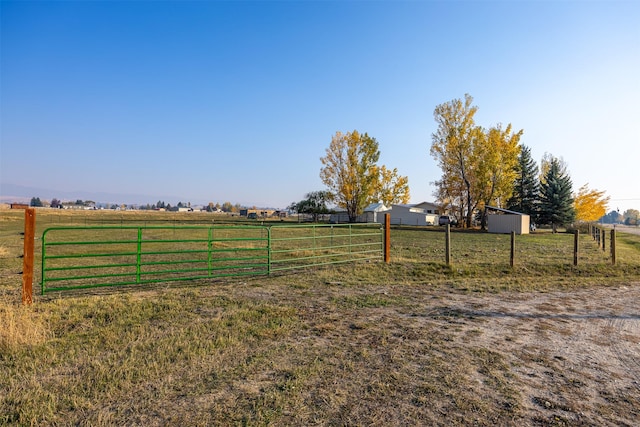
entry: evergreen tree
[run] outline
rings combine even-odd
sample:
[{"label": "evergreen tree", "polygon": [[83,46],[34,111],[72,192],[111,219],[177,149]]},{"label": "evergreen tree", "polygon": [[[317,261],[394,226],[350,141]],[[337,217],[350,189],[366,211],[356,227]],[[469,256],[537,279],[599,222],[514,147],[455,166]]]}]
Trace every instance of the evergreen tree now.
[{"label": "evergreen tree", "polygon": [[570,177],[564,171],[558,159],[552,158],[547,172],[544,177],[544,181],[540,185],[539,219],[542,224],[550,224],[555,232],[558,225],[565,225],[574,221],[576,213],[574,206],[574,200],[572,196],[572,183]]},{"label": "evergreen tree", "polygon": [[514,182],[513,196],[508,200],[507,209],[527,214],[534,218],[537,216],[537,208],[539,192],[538,167],[536,163],[532,158],[530,148],[526,146],[522,146],[518,161],[516,168],[518,175]]}]

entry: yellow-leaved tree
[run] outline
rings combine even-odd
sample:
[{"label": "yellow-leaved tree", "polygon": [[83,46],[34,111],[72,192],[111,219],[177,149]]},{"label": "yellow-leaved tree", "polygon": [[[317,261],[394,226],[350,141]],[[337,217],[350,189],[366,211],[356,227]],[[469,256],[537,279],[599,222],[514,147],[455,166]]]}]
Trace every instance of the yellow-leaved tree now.
[{"label": "yellow-leaved tree", "polygon": [[493,205],[499,207],[505,207],[514,190],[514,182],[517,176],[518,156],[521,149],[519,142],[523,130],[513,133],[511,123],[505,129],[499,124],[487,131],[484,138],[479,138],[475,150],[477,161],[476,174],[478,179],[474,180],[477,187],[477,191],[480,201],[479,207],[481,214],[481,228],[486,229],[486,212],[485,207]]},{"label": "yellow-leaved tree", "polygon": [[578,194],[574,196],[574,206],[576,213],[576,220],[580,221],[589,222],[596,221],[606,214],[606,211],[610,197],[605,195],[605,191],[591,190],[588,188],[588,184],[584,184],[578,191]]},{"label": "yellow-leaved tree", "polygon": [[387,206],[397,203],[408,203],[410,199],[410,194],[408,182],[408,177],[398,175],[397,167],[392,170],[386,168],[383,164],[379,169],[379,185],[377,190],[378,200]]},{"label": "yellow-leaved tree", "polygon": [[471,216],[479,201],[474,192],[474,185],[476,161],[474,154],[474,147],[478,139],[483,137],[481,128],[475,125],[474,116],[478,108],[472,105],[473,97],[465,93],[465,100],[457,99],[436,106],[434,113],[434,118],[439,127],[432,135],[432,143],[430,152],[442,170],[441,179],[435,182],[438,200],[445,208],[457,209],[459,219],[465,221],[467,227],[471,226]]},{"label": "yellow-leaved tree", "polygon": [[377,166],[380,154],[377,141],[366,133],[362,134],[355,130],[347,133],[336,132],[332,139],[331,144],[326,150],[326,155],[320,159],[323,166],[320,172],[320,176],[324,184],[328,187],[330,200],[346,210],[350,221],[354,222],[369,204],[382,201],[387,204],[408,202],[409,196],[408,178],[397,175],[397,169],[389,170],[384,166]]},{"label": "yellow-leaved tree", "polygon": [[470,228],[475,210],[489,204],[505,205],[513,192],[518,156],[520,149],[519,141],[523,131],[513,132],[510,123],[504,130],[500,124],[486,131],[475,124],[474,117],[479,107],[472,105],[473,98],[466,93],[464,100],[458,98],[435,107],[434,117],[438,125],[437,131],[432,134],[432,143],[430,152],[437,162],[442,171],[441,179],[435,182],[437,199],[445,209],[455,209],[461,222]]}]

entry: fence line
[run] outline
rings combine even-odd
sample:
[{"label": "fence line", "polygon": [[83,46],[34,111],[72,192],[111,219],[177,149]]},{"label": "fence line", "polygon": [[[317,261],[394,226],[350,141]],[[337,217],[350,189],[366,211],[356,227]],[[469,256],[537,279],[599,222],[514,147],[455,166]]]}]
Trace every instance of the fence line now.
[{"label": "fence line", "polygon": [[[593,239],[602,250],[604,253],[606,250],[606,228],[598,225],[589,224],[589,231]],[[611,261],[614,266],[616,263],[616,232],[615,227],[610,230],[610,238],[609,245]]]}]

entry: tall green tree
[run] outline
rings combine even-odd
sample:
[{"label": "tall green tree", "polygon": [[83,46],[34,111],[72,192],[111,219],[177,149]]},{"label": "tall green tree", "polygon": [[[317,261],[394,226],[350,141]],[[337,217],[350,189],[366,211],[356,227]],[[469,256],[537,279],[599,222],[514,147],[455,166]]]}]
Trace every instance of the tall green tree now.
[{"label": "tall green tree", "polygon": [[[350,221],[354,222],[369,204],[377,202],[383,197],[393,202],[407,200],[409,195],[408,178],[397,175],[397,169],[389,170],[377,164],[380,154],[378,142],[366,133],[362,134],[355,130],[347,133],[336,132],[332,139],[331,144],[326,150],[326,155],[320,159],[323,166],[320,172],[320,176],[323,182],[328,188],[329,200],[341,207],[346,209]],[[391,195],[387,194],[390,190]]]},{"label": "tall green tree", "polygon": [[559,159],[554,157],[550,160],[548,169],[540,186],[539,221],[543,224],[550,224],[556,233],[558,226],[566,225],[574,221],[576,214],[574,206],[574,200],[572,196],[572,182],[565,168]]},{"label": "tall green tree", "polygon": [[458,209],[460,217],[465,218],[466,227],[471,227],[472,214],[479,201],[476,194],[474,194],[476,174],[477,160],[475,147],[478,140],[484,138],[483,130],[475,124],[474,117],[478,109],[477,106],[472,105],[473,99],[469,94],[465,94],[465,100],[457,99],[436,106],[433,117],[438,125],[436,132],[432,134],[432,143],[430,151],[442,171],[442,178],[435,182],[437,188],[436,193],[438,200],[443,206]]},{"label": "tall green tree", "polygon": [[540,165],[540,175],[539,179],[540,183],[545,182],[546,176],[549,170],[552,161],[555,161],[557,163],[559,172],[564,175],[568,175],[568,167],[566,163],[562,158],[558,158],[551,154],[552,153],[545,152],[541,160]]},{"label": "tall green tree", "polygon": [[521,149],[516,167],[516,176],[513,188],[513,194],[507,204],[507,209],[530,215],[534,219],[537,214],[537,207],[539,195],[539,187],[540,183],[539,176],[539,169],[536,163],[531,156],[531,149],[523,145]]}]

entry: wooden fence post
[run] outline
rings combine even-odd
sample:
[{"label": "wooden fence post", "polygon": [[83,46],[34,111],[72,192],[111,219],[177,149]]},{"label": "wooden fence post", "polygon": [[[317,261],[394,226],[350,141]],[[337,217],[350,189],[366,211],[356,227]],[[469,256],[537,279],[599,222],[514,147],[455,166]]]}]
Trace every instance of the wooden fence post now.
[{"label": "wooden fence post", "polygon": [[601,232],[602,246],[602,251],[604,252],[606,248],[605,249],[606,244],[605,243],[606,233],[604,228],[605,227],[601,228]]},{"label": "wooden fence post", "polygon": [[450,265],[451,261],[450,252],[450,224],[446,224],[445,235],[445,257],[446,265]]},{"label": "wooden fence post", "polygon": [[610,247],[611,253],[612,265],[616,265],[616,233],[615,229],[611,229],[611,236]]},{"label": "wooden fence post", "polygon": [[511,241],[510,260],[510,267],[512,268],[514,267],[515,255],[515,231],[511,231]]},{"label": "wooden fence post", "polygon": [[574,235],[574,240],[573,261],[573,265],[576,266],[578,265],[579,244],[579,230],[575,230]]},{"label": "wooden fence post", "polygon": [[23,270],[22,272],[22,303],[25,305],[31,305],[33,301],[33,292],[32,288],[33,284],[34,256],[35,221],[35,208],[26,208],[25,213],[24,238]]},{"label": "wooden fence post", "polygon": [[389,264],[390,260],[390,214],[385,214],[384,247],[384,262]]}]

